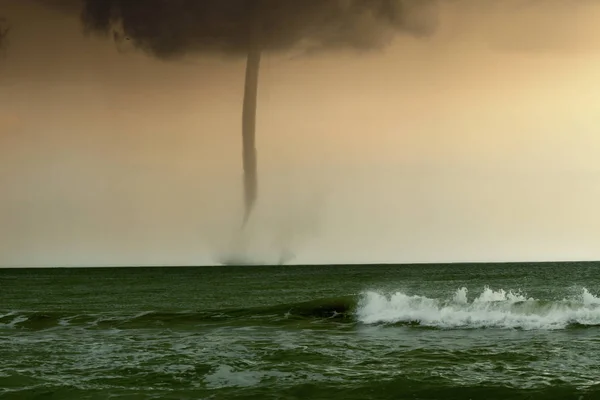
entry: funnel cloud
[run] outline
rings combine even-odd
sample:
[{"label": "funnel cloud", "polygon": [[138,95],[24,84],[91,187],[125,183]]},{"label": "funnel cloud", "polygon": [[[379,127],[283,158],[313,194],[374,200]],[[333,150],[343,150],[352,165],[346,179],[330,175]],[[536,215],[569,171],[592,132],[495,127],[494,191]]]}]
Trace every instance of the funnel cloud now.
[{"label": "funnel cloud", "polygon": [[434,3],[429,0],[209,0],[202,1],[192,0],[165,1],[161,0],[132,1],[128,0],[84,0],[82,18],[87,31],[110,34],[117,40],[130,40],[135,47],[161,59],[174,59],[190,54],[220,54],[230,57],[246,57],[246,79],[243,102],[242,127],[245,213],[243,223],[244,227],[251,214],[258,195],[258,173],[255,134],[259,71],[261,56],[264,52],[285,52],[299,47],[307,51],[342,49],[370,50],[386,46],[398,32],[420,36],[430,34],[435,26],[434,13],[430,12]]}]

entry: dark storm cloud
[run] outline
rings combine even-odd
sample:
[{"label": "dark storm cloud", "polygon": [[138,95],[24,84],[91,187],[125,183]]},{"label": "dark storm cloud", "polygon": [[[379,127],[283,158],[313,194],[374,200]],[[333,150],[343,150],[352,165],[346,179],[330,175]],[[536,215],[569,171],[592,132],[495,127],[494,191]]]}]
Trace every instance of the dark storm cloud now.
[{"label": "dark storm cloud", "polygon": [[421,35],[431,32],[435,25],[434,13],[429,13],[434,2],[430,0],[202,0],[84,0],[83,19],[87,28],[101,32],[111,32],[114,28],[122,30],[124,35],[132,40],[136,46],[159,57],[168,58],[190,53],[217,52],[245,57],[251,48],[258,48],[263,51],[281,51],[304,45],[323,48],[349,48],[368,49],[385,45],[396,32],[406,32]]}]

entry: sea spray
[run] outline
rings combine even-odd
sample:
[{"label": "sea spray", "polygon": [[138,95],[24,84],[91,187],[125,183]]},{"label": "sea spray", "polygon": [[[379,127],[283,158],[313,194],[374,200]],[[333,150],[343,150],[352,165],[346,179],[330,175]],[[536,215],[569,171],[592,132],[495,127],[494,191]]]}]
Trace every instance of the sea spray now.
[{"label": "sea spray", "polygon": [[216,242],[212,245],[216,261],[221,264],[232,265],[249,265],[272,264],[282,265],[287,264],[295,260],[299,252],[303,251],[305,247],[319,235],[324,211],[326,204],[326,197],[324,185],[311,181],[307,184],[292,188],[286,184],[290,181],[299,181],[298,175],[293,174],[278,175],[279,183],[270,185],[274,190],[264,196],[260,206],[255,211],[254,216],[242,230],[232,229],[227,237],[220,243]]}]

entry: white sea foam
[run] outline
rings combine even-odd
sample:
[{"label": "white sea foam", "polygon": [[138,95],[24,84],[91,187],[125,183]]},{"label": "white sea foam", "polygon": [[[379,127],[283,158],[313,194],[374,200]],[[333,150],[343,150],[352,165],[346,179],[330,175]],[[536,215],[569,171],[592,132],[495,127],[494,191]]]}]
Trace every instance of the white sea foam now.
[{"label": "white sea foam", "polygon": [[487,287],[477,296],[469,299],[467,287],[456,290],[453,296],[446,299],[429,298],[424,296],[410,295],[400,292],[389,294],[369,291],[362,294],[356,312],[357,320],[365,324],[383,324],[416,323],[422,326],[442,328],[516,328],[528,330],[543,329],[562,329],[575,324],[591,326],[600,325],[600,298],[583,288],[579,294],[571,298],[558,300],[542,300],[531,298],[519,292],[501,290],[493,290]]},{"label": "white sea foam", "polygon": [[12,312],[4,315],[0,315],[0,318],[6,318],[4,317],[14,316],[14,317],[10,322],[6,323],[0,323],[0,328],[14,328],[19,324],[28,320],[28,317],[24,315],[19,315]]}]

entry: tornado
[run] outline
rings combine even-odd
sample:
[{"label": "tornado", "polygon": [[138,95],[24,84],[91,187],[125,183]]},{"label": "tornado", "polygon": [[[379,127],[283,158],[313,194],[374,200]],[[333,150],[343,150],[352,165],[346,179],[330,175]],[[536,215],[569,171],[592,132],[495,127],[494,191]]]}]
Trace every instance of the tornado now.
[{"label": "tornado", "polygon": [[256,202],[258,193],[258,180],[257,157],[256,143],[255,143],[258,84],[261,56],[260,50],[256,49],[249,51],[247,58],[245,84],[242,115],[242,138],[243,148],[242,155],[244,175],[244,202],[245,208],[242,226],[245,226],[250,216]]},{"label": "tornado", "polygon": [[[143,0],[82,0],[81,20],[86,31],[121,40],[128,40],[136,48],[158,59],[175,60],[187,56],[223,56],[227,59],[244,59],[246,64],[242,106],[242,151],[244,212],[242,226],[246,226],[258,199],[258,178],[256,138],[257,100],[261,58],[267,53],[303,52],[307,54],[348,49],[360,51],[379,49],[388,45],[396,34],[406,33],[416,36],[425,36],[433,32],[437,22],[436,0]],[[44,0],[65,8],[75,0]]]}]

